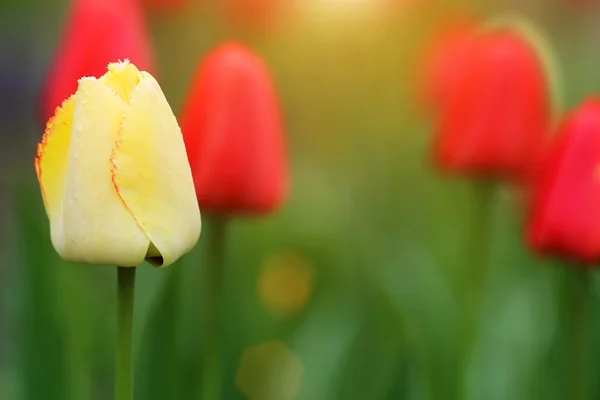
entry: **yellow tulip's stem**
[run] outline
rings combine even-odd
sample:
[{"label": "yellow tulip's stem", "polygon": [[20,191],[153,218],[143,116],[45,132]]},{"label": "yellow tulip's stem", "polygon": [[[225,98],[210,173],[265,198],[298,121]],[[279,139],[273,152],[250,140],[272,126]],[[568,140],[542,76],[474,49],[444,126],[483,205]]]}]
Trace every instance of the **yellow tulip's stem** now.
[{"label": "yellow tulip's stem", "polygon": [[132,338],[133,318],[135,275],[136,267],[117,267],[118,283],[118,305],[117,338],[116,365],[115,396],[115,400],[133,400],[133,375]]},{"label": "yellow tulip's stem", "polygon": [[461,359],[462,369],[460,379],[460,387],[459,398],[467,398],[466,376],[469,362],[473,354],[474,346],[476,341],[483,299],[483,291],[485,284],[489,252],[491,241],[494,196],[498,185],[494,182],[482,181],[474,181],[470,183],[473,200],[473,204],[468,216],[469,220],[466,234],[464,238],[465,266],[461,272],[461,285],[459,289],[462,294],[462,307],[464,319],[464,331],[462,335]]},{"label": "yellow tulip's stem", "polygon": [[571,279],[566,280],[569,287],[568,293],[571,298],[571,306],[567,311],[568,315],[571,315],[572,320],[570,322],[571,335],[568,341],[567,348],[569,358],[567,374],[570,378],[569,394],[566,398],[574,400],[581,400],[589,398],[588,393],[588,377],[587,372],[589,345],[589,303],[591,295],[591,282],[592,276],[587,266],[576,265],[569,268],[566,272],[570,275]]},{"label": "yellow tulip's stem", "polygon": [[209,228],[207,257],[206,274],[204,278],[205,289],[205,318],[203,326],[204,335],[202,382],[200,400],[220,400],[221,380],[221,350],[219,337],[220,325],[219,321],[222,285],[225,259],[227,218],[219,215],[209,215],[207,219]]}]

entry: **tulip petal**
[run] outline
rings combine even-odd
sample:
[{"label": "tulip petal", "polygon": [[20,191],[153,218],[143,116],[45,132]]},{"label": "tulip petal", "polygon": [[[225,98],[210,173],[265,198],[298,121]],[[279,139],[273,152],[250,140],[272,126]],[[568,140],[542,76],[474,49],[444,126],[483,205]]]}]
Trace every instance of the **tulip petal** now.
[{"label": "tulip petal", "polygon": [[102,83],[115,91],[125,102],[129,102],[130,95],[139,83],[142,77],[139,70],[127,60],[122,62],[112,63],[108,64],[108,72],[99,79]]},{"label": "tulip petal", "polygon": [[165,266],[170,264],[193,247],[197,242],[200,232],[201,221],[190,168],[187,158],[181,131],[170,107],[156,80],[149,74],[142,72],[143,77],[131,96],[129,105],[125,112],[119,137],[113,154],[112,161],[114,165],[113,180],[120,196],[161,256],[153,258],[150,253],[147,261],[156,266]]},{"label": "tulip petal", "polygon": [[81,78],[79,84],[74,109],[70,156],[66,181],[64,203],[69,211],[62,214],[61,220],[50,224],[58,223],[56,234],[52,236],[55,247],[62,257],[71,261],[102,265],[135,266],[143,262],[149,246],[149,241],[119,197],[112,182],[111,165],[110,159],[123,114],[127,104],[108,87],[95,78]]},{"label": "tulip petal", "polygon": [[62,106],[57,108],[54,115],[48,122],[41,142],[37,147],[37,155],[35,161],[35,167],[43,198],[46,211],[51,220],[61,213],[62,207],[64,190],[69,158],[73,113],[75,101],[75,94],[63,102]]}]

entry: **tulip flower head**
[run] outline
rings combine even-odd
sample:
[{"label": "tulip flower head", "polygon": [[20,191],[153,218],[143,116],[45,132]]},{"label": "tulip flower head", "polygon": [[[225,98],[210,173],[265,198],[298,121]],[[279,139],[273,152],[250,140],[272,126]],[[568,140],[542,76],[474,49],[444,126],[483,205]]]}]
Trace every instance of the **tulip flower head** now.
[{"label": "tulip flower head", "polygon": [[191,174],[180,129],[169,105],[156,80],[148,72],[141,72],[132,64],[126,61],[109,64],[108,71],[101,78],[87,77],[79,79],[76,93],[62,103],[48,123],[42,141],[38,146],[35,166],[50,224],[52,242],[58,254],[66,260],[102,265],[137,266],[146,259],[155,266],[167,266],[193,247],[198,240],[201,222]]},{"label": "tulip flower head", "polygon": [[182,129],[193,174],[197,197],[202,210],[224,214],[264,214],[274,210],[281,205],[287,189],[287,169],[281,117],[275,90],[266,66],[258,56],[242,46],[234,43],[226,43],[210,53],[199,66],[182,113]]},{"label": "tulip flower head", "polygon": [[556,140],[544,158],[541,170],[535,183],[528,233],[530,246],[541,253],[563,256],[587,263],[597,261],[600,256],[600,178],[599,170],[600,162],[600,99],[591,97],[566,117],[559,128]]},{"label": "tulip flower head", "polygon": [[435,150],[435,161],[441,170],[478,177],[506,178],[519,181],[531,174],[532,160],[537,157],[550,129],[551,117],[551,98],[547,75],[536,48],[514,29],[497,29],[478,34],[472,41],[467,54],[462,60],[460,73],[456,77],[452,91],[444,100],[437,123]]},{"label": "tulip flower head", "polygon": [[40,107],[41,119],[45,122],[52,116],[56,106],[77,90],[77,80],[83,76],[100,77],[106,70],[106,65],[114,60],[128,59],[143,70],[154,73],[154,59],[145,24],[143,13],[138,0],[74,0],[58,49],[52,62],[42,90]]}]

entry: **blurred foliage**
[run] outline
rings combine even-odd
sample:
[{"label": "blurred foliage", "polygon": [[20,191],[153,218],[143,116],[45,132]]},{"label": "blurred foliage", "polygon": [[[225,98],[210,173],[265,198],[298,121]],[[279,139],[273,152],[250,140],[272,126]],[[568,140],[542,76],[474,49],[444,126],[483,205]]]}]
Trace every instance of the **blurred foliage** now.
[{"label": "blurred foliage", "polygon": [[[576,271],[559,268],[557,263],[538,260],[529,254],[522,241],[523,206],[514,190],[499,186],[492,194],[487,249],[475,271],[466,264],[467,256],[477,250],[477,242],[466,239],[476,201],[472,183],[440,176],[429,165],[430,124],[414,103],[411,83],[414,58],[432,22],[453,5],[433,2],[415,9],[400,7],[382,23],[338,28],[335,18],[319,24],[307,18],[288,29],[261,35],[227,30],[207,5],[194,2],[185,13],[150,16],[150,26],[159,61],[159,80],[175,111],[181,106],[192,71],[201,56],[222,40],[236,38],[253,46],[269,63],[279,88],[286,119],[293,187],[286,209],[268,219],[236,219],[231,225],[220,326],[224,367],[223,398],[263,400],[293,398],[304,400],[337,399],[565,399],[569,393],[573,311],[578,293]],[[115,268],[75,265],[61,261],[51,246],[48,225],[32,165],[33,149],[42,134],[34,119],[36,94],[60,32],[67,1],[4,1],[0,7],[1,74],[0,105],[17,103],[16,112],[0,112],[2,140],[2,242],[0,260],[0,400],[62,400],[109,399],[112,395],[113,352],[115,328]],[[136,396],[140,399],[192,399],[200,393],[203,284],[208,228],[195,249],[173,266],[161,271],[146,265],[139,268],[135,314]],[[600,89],[597,14],[581,13],[556,2],[471,2],[481,13],[490,14],[509,9],[528,13],[546,29],[564,66],[565,103],[571,107],[590,91]],[[592,339],[600,334],[600,280],[594,275],[588,310],[591,320],[586,361],[590,372],[587,399],[600,397],[600,385],[594,380],[600,348]],[[274,255],[291,254],[294,260],[279,259],[290,275],[265,281],[261,276]],[[286,296],[293,287],[264,289],[264,285],[302,285],[302,273],[309,274],[303,294],[282,300],[274,315],[268,297]]]}]

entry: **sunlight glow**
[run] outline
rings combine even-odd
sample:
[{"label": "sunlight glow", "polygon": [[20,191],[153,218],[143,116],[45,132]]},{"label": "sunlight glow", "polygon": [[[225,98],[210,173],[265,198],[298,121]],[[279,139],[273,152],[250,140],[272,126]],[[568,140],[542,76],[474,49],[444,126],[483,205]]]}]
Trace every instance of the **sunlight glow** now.
[{"label": "sunlight glow", "polygon": [[389,4],[390,0],[306,0],[306,12],[312,17],[321,17],[341,19],[371,18],[383,13],[385,6]]}]

